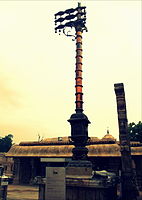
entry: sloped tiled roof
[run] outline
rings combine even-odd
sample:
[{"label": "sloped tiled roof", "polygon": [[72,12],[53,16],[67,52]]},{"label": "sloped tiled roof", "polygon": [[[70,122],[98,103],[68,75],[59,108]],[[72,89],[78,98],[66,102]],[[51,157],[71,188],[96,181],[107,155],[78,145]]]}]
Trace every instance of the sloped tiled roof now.
[{"label": "sloped tiled roof", "polygon": [[[73,146],[71,140],[70,142],[70,138],[66,137],[67,138],[62,138],[46,139],[42,141],[38,142],[22,142],[18,145],[13,145],[9,151],[6,155],[6,156],[11,157],[71,157],[72,155],[72,150]],[[88,143],[87,147],[89,151],[88,156],[93,157],[119,157],[120,155],[120,148],[119,144],[115,141],[109,141],[103,140],[103,141],[94,137],[95,138],[90,138],[90,140]],[[138,144],[132,145],[131,149],[132,155],[142,155],[142,147],[140,143]]]}]

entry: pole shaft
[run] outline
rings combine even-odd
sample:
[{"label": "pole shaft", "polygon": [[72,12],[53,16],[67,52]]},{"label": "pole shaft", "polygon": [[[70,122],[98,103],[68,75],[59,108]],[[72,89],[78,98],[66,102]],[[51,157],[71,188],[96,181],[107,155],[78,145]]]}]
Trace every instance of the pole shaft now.
[{"label": "pole shaft", "polygon": [[83,112],[83,99],[82,86],[83,88],[82,83],[82,33],[81,31],[77,31],[76,34],[76,69],[75,71],[76,75],[75,79],[76,81],[75,80],[76,86],[75,84],[76,92],[76,112]]}]

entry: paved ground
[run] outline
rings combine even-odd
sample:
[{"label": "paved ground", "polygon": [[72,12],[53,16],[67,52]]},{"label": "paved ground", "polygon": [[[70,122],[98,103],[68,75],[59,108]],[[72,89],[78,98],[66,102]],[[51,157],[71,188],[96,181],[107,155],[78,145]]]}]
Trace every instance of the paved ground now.
[{"label": "paved ground", "polygon": [[[28,186],[30,185],[24,186],[26,185],[22,186],[24,185],[8,185],[8,191],[7,200],[38,200],[38,187]],[[138,200],[142,200],[142,192],[140,192],[140,198],[139,196]]]},{"label": "paved ground", "polygon": [[28,184],[28,186],[16,185],[8,185],[8,189],[7,200],[38,200],[38,187],[29,186]]}]

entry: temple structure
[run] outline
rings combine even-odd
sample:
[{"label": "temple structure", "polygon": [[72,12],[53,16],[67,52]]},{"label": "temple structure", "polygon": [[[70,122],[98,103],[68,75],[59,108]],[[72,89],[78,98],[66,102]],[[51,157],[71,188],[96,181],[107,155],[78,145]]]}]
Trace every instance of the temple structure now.
[{"label": "temple structure", "polygon": [[121,197],[123,200],[127,200],[131,199],[132,200],[136,200],[139,195],[138,189],[137,187],[135,174],[133,170],[131,154],[130,139],[128,131],[128,123],[126,105],[125,94],[124,87],[123,83],[116,83],[118,84],[114,84],[115,91],[117,104],[118,121],[119,127],[119,138],[120,142],[121,162],[121,186]]},{"label": "temple structure", "polygon": [[[34,184],[37,176],[42,177],[46,177],[46,182],[45,191],[47,192],[53,193],[51,189],[57,188],[59,188],[53,184],[51,188],[51,182],[49,190],[47,186],[48,180],[52,178],[47,176],[48,168],[55,168],[56,170],[52,170],[52,174],[59,174],[57,170],[58,167],[66,168],[66,175],[63,182],[63,189],[66,185],[66,196],[69,197],[78,190],[78,192],[74,199],[81,199],[77,194],[81,194],[84,189],[85,191],[85,195],[89,193],[93,196],[92,191],[99,191],[100,187],[102,188],[100,193],[104,200],[106,195],[113,196],[108,192],[115,189],[114,194],[117,193],[117,187],[108,187],[107,192],[103,182],[101,186],[97,187],[95,186],[96,180],[92,178],[93,169],[95,171],[105,170],[108,172],[113,172],[120,177],[120,173],[125,171],[123,169],[127,164],[122,158],[128,161],[127,156],[122,155],[122,151],[124,146],[124,136],[124,128],[120,135],[120,143],[107,131],[107,133],[101,140],[96,137],[88,137],[88,125],[90,122],[87,117],[83,112],[82,71],[82,34],[84,30],[87,30],[86,25],[86,14],[85,7],[82,7],[80,3],[78,3],[78,7],[74,9],[73,8],[62,11],[55,14],[55,32],[63,33],[67,36],[71,36],[65,33],[66,27],[75,28],[76,50],[76,62],[75,77],[76,99],[75,104],[76,106],[75,113],[73,113],[68,121],[71,126],[71,136],[69,137],[48,138],[41,141],[26,142],[22,142],[18,145],[13,145],[7,154],[7,157],[12,157],[14,160],[14,184]],[[138,142],[131,142],[128,147],[129,147],[131,159],[131,174],[136,174],[136,181],[140,190],[142,190],[142,143]],[[121,111],[122,106],[120,101],[118,112],[124,115],[124,110]],[[89,182],[95,183],[90,188]],[[55,179],[52,179],[52,183],[55,183]],[[119,116],[119,121],[122,123]],[[67,23],[63,22],[69,20]]]},{"label": "temple structure", "polygon": [[[71,159],[73,146],[72,142],[69,137],[60,137],[56,138],[48,138],[41,141],[26,142],[22,142],[18,145],[13,145],[9,151],[6,156],[14,158],[14,184],[28,184],[33,183],[36,176],[40,176],[45,177],[45,168],[48,166],[52,166],[53,161],[57,166],[66,166]],[[101,139],[96,138],[98,137],[91,137],[87,144],[88,151],[88,159],[92,162],[94,170],[105,170],[119,174],[121,167],[121,160],[120,145],[113,136],[108,133]],[[132,157],[133,165],[137,178],[137,182],[140,190],[142,190],[142,144],[138,142],[131,142],[131,153]]]}]

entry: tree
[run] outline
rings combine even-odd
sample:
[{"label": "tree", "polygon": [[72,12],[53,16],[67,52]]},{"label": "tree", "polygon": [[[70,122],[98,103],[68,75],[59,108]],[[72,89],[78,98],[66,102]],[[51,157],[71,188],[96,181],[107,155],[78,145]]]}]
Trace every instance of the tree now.
[{"label": "tree", "polygon": [[128,125],[128,132],[130,136],[130,140],[133,141],[138,141],[142,143],[142,122],[140,121],[136,124],[133,122]]},{"label": "tree", "polygon": [[0,152],[8,152],[12,145],[13,139],[13,135],[10,134],[2,138],[0,138]]}]

